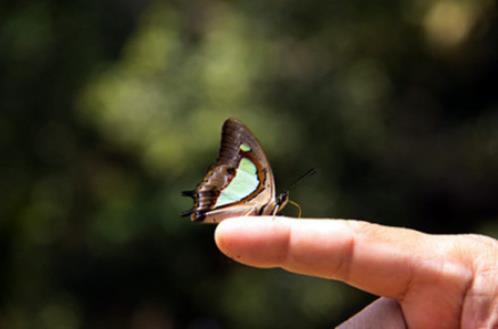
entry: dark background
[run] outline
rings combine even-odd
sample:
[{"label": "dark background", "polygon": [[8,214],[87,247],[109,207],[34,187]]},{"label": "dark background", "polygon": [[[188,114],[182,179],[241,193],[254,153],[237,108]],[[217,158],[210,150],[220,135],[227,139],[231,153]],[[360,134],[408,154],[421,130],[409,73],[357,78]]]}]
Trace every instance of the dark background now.
[{"label": "dark background", "polygon": [[45,1],[4,2],[0,6],[0,164],[0,328],[324,328],[340,322],[375,298],[339,283],[298,276],[278,270],[256,270],[237,264],[219,254],[212,240],[214,226],[193,224],[178,215],[191,206],[191,200],[180,198],[180,191],[194,187],[217,154],[221,124],[230,115],[249,125],[265,147],[282,190],[310,167],[320,172],[292,189],[291,198],[301,204],[305,217],[358,218],[388,225],[409,227],[431,233],[480,233],[498,237],[498,26],[496,2],[486,0],[394,1],[171,1]]}]

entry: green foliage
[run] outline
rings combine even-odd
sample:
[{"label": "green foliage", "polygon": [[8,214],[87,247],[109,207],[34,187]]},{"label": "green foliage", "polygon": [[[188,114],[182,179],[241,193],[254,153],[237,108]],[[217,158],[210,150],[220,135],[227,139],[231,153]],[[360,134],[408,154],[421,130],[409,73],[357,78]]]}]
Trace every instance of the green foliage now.
[{"label": "green foliage", "polygon": [[0,144],[2,148],[0,223],[0,328],[285,328],[326,327],[343,320],[372,298],[340,284],[276,271],[249,269],[223,258],[213,245],[213,226],[194,225],[178,215],[192,205],[179,192],[194,187],[217,154],[221,124],[228,116],[238,117],[252,129],[265,147],[282,190],[311,166],[320,172],[291,190],[291,198],[302,205],[305,217],[358,218],[437,233],[477,232],[497,237],[498,153],[497,34],[496,6],[489,0],[390,1],[206,1],[187,2],[43,1],[0,5]]}]

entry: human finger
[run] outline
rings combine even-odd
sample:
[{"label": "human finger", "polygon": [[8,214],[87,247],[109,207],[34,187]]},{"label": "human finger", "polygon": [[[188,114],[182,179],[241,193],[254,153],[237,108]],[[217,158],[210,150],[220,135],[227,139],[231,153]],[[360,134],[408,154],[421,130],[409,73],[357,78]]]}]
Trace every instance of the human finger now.
[{"label": "human finger", "polygon": [[[341,220],[298,220],[282,217],[243,217],[226,220],[218,225],[215,235],[217,245],[224,253],[242,263],[262,268],[279,267],[298,273],[339,280],[377,295],[401,299],[414,284],[428,284],[442,275],[446,280],[437,283],[439,289],[447,289],[448,293],[461,290],[457,285],[463,284],[461,277],[466,275],[466,266],[456,261],[452,262],[450,243],[443,237],[436,237],[409,229],[388,227],[359,221]],[[454,296],[456,300],[462,296]]]}]

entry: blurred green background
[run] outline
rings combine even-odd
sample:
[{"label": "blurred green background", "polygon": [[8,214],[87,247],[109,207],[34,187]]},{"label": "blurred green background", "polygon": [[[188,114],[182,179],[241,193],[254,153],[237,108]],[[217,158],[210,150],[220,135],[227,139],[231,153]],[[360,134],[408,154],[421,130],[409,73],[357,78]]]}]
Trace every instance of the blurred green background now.
[{"label": "blurred green background", "polygon": [[320,172],[292,189],[291,198],[302,205],[305,217],[363,218],[386,225],[405,226],[433,233],[476,232],[498,237],[498,4],[490,0],[318,1],[148,1],[4,1],[0,6],[0,144],[2,149],[0,183],[0,328],[9,328],[190,328],[326,328],[343,320],[375,298],[342,284],[294,275],[278,270],[257,270],[239,265],[219,254],[212,240],[214,226],[193,224],[178,215],[191,207],[191,200],[180,198],[180,191],[194,187],[216,157],[222,122],[231,115],[245,122],[260,139],[272,163],[279,187],[284,188],[310,167]]}]

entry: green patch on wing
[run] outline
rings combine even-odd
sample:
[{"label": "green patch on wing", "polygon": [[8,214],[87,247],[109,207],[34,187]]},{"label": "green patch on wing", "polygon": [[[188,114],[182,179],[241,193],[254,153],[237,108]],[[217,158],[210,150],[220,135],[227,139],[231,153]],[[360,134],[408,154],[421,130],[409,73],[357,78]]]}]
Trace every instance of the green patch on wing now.
[{"label": "green patch on wing", "polygon": [[249,195],[256,190],[259,184],[257,173],[257,169],[254,163],[246,158],[242,158],[237,169],[235,176],[230,183],[221,193],[215,205],[217,207],[225,205],[231,203],[237,202],[243,199]]},{"label": "green patch on wing", "polygon": [[251,147],[246,144],[241,144],[240,146],[240,150],[245,151],[243,152],[247,152],[251,151]]}]

